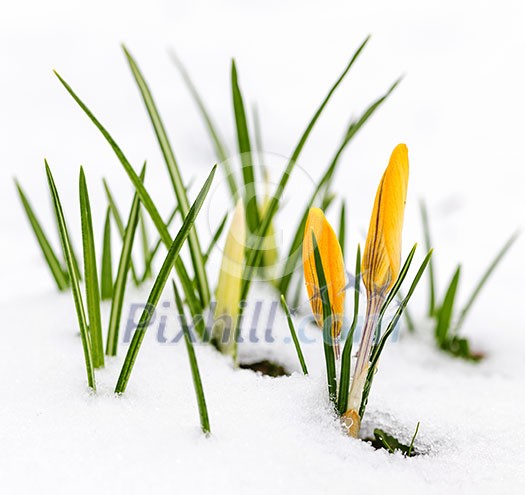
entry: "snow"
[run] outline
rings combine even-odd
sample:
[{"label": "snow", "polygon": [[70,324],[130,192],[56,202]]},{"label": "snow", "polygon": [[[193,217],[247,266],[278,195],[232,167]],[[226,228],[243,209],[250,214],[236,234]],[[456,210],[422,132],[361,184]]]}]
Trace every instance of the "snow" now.
[{"label": "snow", "polygon": [[[291,183],[286,210],[277,222],[285,239],[296,220],[295,200],[302,195],[309,176],[319,177],[350,115],[356,115],[401,73],[407,73],[402,85],[358,137],[342,160],[337,186],[347,199],[349,260],[357,242],[363,242],[375,188],[393,145],[403,141],[410,147],[411,175],[404,236],[405,250],[421,238],[417,201],[425,196],[431,215],[440,288],[447,282],[456,263],[463,261],[462,301],[496,250],[515,229],[523,226],[522,118],[525,108],[522,54],[525,44],[523,3],[506,1],[494,8],[490,2],[380,2],[352,7],[343,1],[326,6],[315,2],[160,2],[94,2],[81,10],[69,2],[54,0],[3,5],[0,26],[2,166],[0,170],[1,283],[0,300],[3,328],[0,344],[0,485],[5,493],[93,493],[173,493],[348,493],[358,489],[373,493],[521,493],[525,487],[524,338],[522,316],[524,257],[521,237],[482,295],[464,329],[476,348],[487,352],[487,359],[478,366],[453,359],[433,349],[426,322],[419,321],[417,336],[404,335],[384,350],[363,426],[364,434],[379,426],[408,442],[418,421],[422,422],[416,446],[426,454],[409,459],[375,450],[368,444],[345,437],[327,404],[322,351],[318,342],[303,345],[311,376],[302,376],[280,309],[275,320],[275,343],[243,344],[240,355],[247,361],[271,356],[294,373],[290,377],[267,378],[246,370],[232,370],[228,360],[206,345],[196,347],[213,431],[208,439],[201,434],[185,346],[156,343],[156,326],[149,331],[124,397],[115,397],[112,392],[127,347],[121,343],[119,355],[97,374],[98,392],[94,396],[86,390],[81,348],[71,295],[56,293],[19,206],[11,179],[15,174],[23,184],[49,231],[52,225],[42,158],[49,158],[78,248],[79,224],[76,191],[78,165],[84,164],[90,188],[97,232],[101,232],[105,205],[99,178],[108,177],[124,210],[132,196],[129,184],[107,145],[50,73],[55,67],[86,101],[114,135],[134,165],[149,159],[148,184],[166,213],[173,202],[156,144],[118,44],[124,40],[137,58],[153,88],[186,178],[197,175],[195,190],[209,170],[214,157],[196,112],[164,49],[172,45],[189,68],[230,143],[234,143],[228,84],[229,57],[236,56],[242,89],[260,110],[267,152],[286,157],[324,93],[361,40],[371,31],[372,42],[320,121],[299,164],[306,174]],[[223,217],[219,207],[203,209],[202,236]],[[263,301],[267,311],[274,295],[268,287],[256,287],[249,302]],[[411,308],[421,321],[426,296],[422,285]],[[126,306],[146,299],[146,290],[128,290]],[[179,330],[171,318],[166,333],[173,337]],[[218,270],[220,249],[214,254],[212,270]]]}]

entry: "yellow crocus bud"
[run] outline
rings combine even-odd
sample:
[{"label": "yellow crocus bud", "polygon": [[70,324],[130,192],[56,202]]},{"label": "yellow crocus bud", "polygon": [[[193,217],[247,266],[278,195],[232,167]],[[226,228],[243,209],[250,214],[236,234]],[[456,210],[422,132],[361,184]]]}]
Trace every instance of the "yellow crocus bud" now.
[{"label": "yellow crocus bud", "polygon": [[334,341],[336,356],[339,357],[338,339],[341,331],[344,313],[345,291],[345,275],[342,251],[335,233],[321,209],[317,208],[311,208],[307,218],[304,235],[302,252],[305,283],[313,314],[318,325],[322,328],[323,322],[323,317],[321,291],[323,289],[319,285],[315,262],[312,233],[315,235],[326,281],[328,294],[332,311],[332,337]]},{"label": "yellow crocus bud", "polygon": [[356,437],[359,432],[359,418],[358,413],[369,367],[370,354],[378,318],[385,296],[395,283],[399,274],[401,262],[401,239],[409,173],[408,152],[406,144],[399,144],[392,153],[390,160],[379,185],[374,204],[362,264],[362,278],[367,291],[367,306],[365,320],[354,374],[349,395],[347,413],[342,417],[349,428],[349,434]]},{"label": "yellow crocus bud", "polygon": [[384,173],[376,195],[363,257],[362,268],[363,283],[369,293],[385,293],[393,286],[399,274],[401,261],[401,240],[409,173],[408,152],[406,144],[399,144],[392,153],[389,164]]},{"label": "yellow crocus bud", "polygon": [[220,270],[218,284],[216,292],[215,322],[213,328],[213,334],[214,340],[220,350],[235,357],[236,351],[236,329],[240,303],[246,244],[246,224],[245,211],[242,199],[238,199],[226,240]]}]

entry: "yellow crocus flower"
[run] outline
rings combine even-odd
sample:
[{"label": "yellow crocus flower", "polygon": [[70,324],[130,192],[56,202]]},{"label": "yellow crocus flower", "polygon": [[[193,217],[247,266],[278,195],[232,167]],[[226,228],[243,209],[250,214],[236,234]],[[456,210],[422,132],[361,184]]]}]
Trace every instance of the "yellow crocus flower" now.
[{"label": "yellow crocus flower", "polygon": [[332,337],[334,341],[336,356],[339,356],[338,340],[343,320],[345,295],[345,275],[342,251],[335,233],[321,209],[317,208],[311,208],[307,218],[304,235],[302,252],[305,283],[313,314],[318,325],[322,328],[323,322],[322,300],[315,263],[312,232],[315,236],[323,266],[332,313]]},{"label": "yellow crocus flower", "polygon": [[389,164],[382,178],[376,195],[363,257],[362,268],[363,282],[369,294],[386,293],[394,284],[399,274],[401,261],[401,240],[409,172],[407,145],[399,144],[392,153]]},{"label": "yellow crocus flower", "polygon": [[362,278],[367,291],[367,307],[365,321],[349,396],[347,413],[342,417],[349,429],[349,434],[356,437],[359,432],[359,411],[363,389],[368,371],[371,347],[380,310],[386,295],[395,283],[399,275],[401,260],[401,240],[409,172],[408,151],[405,144],[399,144],[392,153],[390,160],[379,185],[374,204],[362,264]]}]

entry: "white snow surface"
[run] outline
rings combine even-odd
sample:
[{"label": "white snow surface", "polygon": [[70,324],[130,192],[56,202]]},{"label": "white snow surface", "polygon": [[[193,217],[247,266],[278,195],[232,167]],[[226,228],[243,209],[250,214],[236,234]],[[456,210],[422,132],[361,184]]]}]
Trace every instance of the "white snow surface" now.
[{"label": "white snow surface", "polygon": [[[419,322],[416,336],[405,333],[385,349],[370,397],[362,433],[381,427],[408,442],[418,421],[422,422],[415,447],[425,454],[409,459],[374,449],[367,443],[345,437],[328,404],[321,342],[303,345],[311,375],[303,377],[280,309],[273,332],[277,342],[242,345],[243,360],[271,357],[294,373],[289,377],[267,378],[248,370],[234,370],[229,361],[205,344],[196,348],[209,410],[212,436],[202,436],[185,346],[157,343],[155,326],[146,337],[125,395],[117,397],[112,393],[127,346],[97,374],[97,395],[87,391],[81,346],[71,294],[57,294],[17,200],[11,177],[20,179],[49,232],[53,229],[42,158],[49,158],[78,249],[80,232],[77,194],[78,166],[84,164],[90,187],[97,233],[101,233],[105,203],[100,178],[107,177],[125,210],[132,194],[129,182],[108,146],[50,72],[55,67],[107,126],[136,167],[148,158],[148,185],[165,214],[174,202],[158,147],[118,43],[126,42],[147,76],[165,120],[186,180],[196,176],[194,194],[213,163],[213,151],[193,104],[165,49],[172,46],[188,67],[233,151],[234,136],[229,86],[229,60],[234,55],[248,106],[258,103],[267,153],[287,156],[322,97],[362,39],[372,32],[370,45],[338,91],[303,152],[297,179],[292,180],[276,227],[286,241],[296,220],[306,180],[320,176],[351,115],[355,116],[401,74],[407,76],[391,98],[356,138],[342,159],[336,187],[348,202],[348,260],[364,239],[375,189],[394,144],[406,142],[410,150],[411,175],[404,234],[405,251],[421,238],[417,199],[425,197],[431,214],[440,295],[458,261],[464,264],[460,301],[464,301],[491,257],[513,231],[523,226],[525,170],[523,156],[525,8],[521,2],[376,2],[222,1],[89,2],[85,5],[54,0],[2,3],[0,19],[0,131],[1,138],[0,196],[2,337],[0,341],[0,489],[2,493],[247,493],[254,494],[337,493],[522,493],[525,488],[525,376],[523,311],[524,240],[520,239],[481,296],[463,331],[488,358],[475,366],[435,351],[425,318],[426,286],[419,287],[411,309]],[[215,189],[199,218],[199,231],[205,240],[228,206]],[[263,301],[267,307],[277,297],[268,287],[256,285],[249,302]],[[145,302],[149,290],[128,290],[124,318],[131,303]],[[168,309],[167,335],[173,336],[180,330]],[[218,248],[210,262],[214,281],[221,254]],[[328,217],[337,223],[336,208]]]}]

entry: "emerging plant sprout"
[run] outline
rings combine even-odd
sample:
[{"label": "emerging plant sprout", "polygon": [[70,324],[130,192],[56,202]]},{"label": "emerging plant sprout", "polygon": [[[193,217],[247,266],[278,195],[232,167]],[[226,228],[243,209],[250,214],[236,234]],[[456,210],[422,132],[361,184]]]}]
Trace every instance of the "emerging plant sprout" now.
[{"label": "emerging plant sprout", "polygon": [[243,200],[239,199],[235,208],[230,228],[226,239],[216,293],[215,322],[213,329],[213,342],[222,352],[231,355],[236,361],[237,355],[237,340],[236,335],[239,321],[240,303],[246,244],[246,221]]},{"label": "emerging plant sprout", "polygon": [[[377,362],[387,340],[394,330],[430,259],[431,251],[425,258],[407,294],[384,332],[381,328],[382,320],[386,310],[395,297],[408,271],[415,252],[415,245],[404,264],[401,268],[401,237],[408,178],[408,153],[405,145],[399,145],[394,150],[378,189],[373,209],[363,262],[361,267],[359,247],[357,256],[354,307],[354,317],[348,332],[342,356],[340,384],[337,391],[335,358],[339,356],[336,343],[340,330],[337,323],[342,321],[344,276],[340,246],[333,230],[320,209],[311,209],[307,219],[303,247],[303,260],[305,281],[316,322],[323,328],[324,346],[327,373],[329,397],[335,404],[349,435],[358,436]],[[367,290],[367,308],[363,332],[352,379],[350,377],[352,341],[357,322],[361,269],[364,283]]]},{"label": "emerging plant sprout", "polygon": [[[472,351],[468,338],[460,336],[460,331],[465,321],[480,293],[500,263],[518,238],[520,232],[515,232],[503,245],[486,269],[473,289],[466,302],[457,315],[455,315],[455,309],[461,275],[461,265],[457,266],[444,294],[442,302],[436,301],[436,287],[433,262],[429,264],[428,278],[429,284],[428,317],[433,320],[434,338],[437,348],[455,357],[471,361],[480,361],[485,356],[481,353]],[[429,220],[426,204],[422,201],[420,207],[425,243],[429,250],[432,244]],[[412,319],[407,312],[407,322],[411,331],[415,330]]]}]

